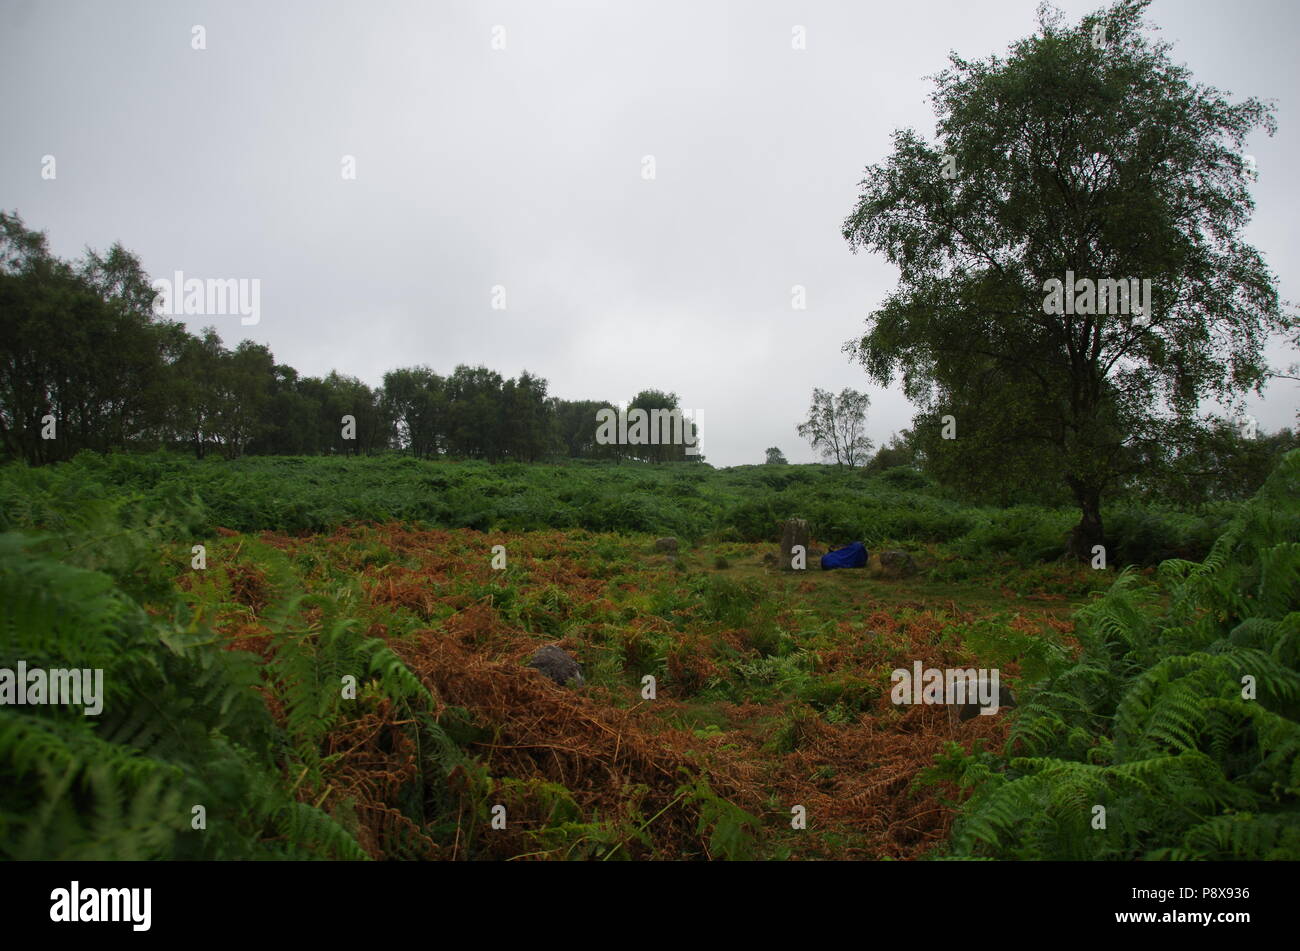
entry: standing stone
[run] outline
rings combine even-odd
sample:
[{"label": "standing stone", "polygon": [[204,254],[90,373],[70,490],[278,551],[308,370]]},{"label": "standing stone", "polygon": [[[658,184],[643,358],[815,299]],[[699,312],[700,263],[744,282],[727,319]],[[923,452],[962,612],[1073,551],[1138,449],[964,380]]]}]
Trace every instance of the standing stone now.
[{"label": "standing stone", "polygon": [[655,552],[676,553],[678,550],[678,540],[674,537],[664,537],[656,540],[654,544]]},{"label": "standing stone", "polygon": [[782,570],[792,570],[793,547],[797,545],[803,545],[805,552],[809,549],[810,537],[808,522],[803,519],[788,519],[783,523],[780,547],[778,551],[778,564]]},{"label": "standing stone", "polygon": [[558,684],[565,685],[572,681],[579,685],[584,683],[580,667],[574,658],[555,645],[546,645],[538,650],[527,665],[537,669]]}]

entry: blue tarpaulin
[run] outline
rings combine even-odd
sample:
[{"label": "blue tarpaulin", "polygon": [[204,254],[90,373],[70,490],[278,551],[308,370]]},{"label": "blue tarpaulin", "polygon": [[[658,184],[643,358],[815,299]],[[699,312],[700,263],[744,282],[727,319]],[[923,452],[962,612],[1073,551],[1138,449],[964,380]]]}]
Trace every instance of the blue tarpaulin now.
[{"label": "blue tarpaulin", "polygon": [[830,570],[840,568],[864,567],[867,563],[868,553],[865,545],[861,542],[852,542],[848,546],[826,553],[821,560],[821,566],[823,570]]}]

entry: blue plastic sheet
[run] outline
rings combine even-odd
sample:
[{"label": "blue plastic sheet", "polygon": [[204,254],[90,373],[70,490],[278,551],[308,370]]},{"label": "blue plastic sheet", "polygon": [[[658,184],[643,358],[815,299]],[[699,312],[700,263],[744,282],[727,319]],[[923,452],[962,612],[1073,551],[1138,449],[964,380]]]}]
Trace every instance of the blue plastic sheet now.
[{"label": "blue plastic sheet", "polygon": [[840,568],[852,568],[865,566],[868,558],[868,553],[864,544],[857,540],[845,547],[826,553],[821,560],[821,566],[823,570],[830,570]]}]

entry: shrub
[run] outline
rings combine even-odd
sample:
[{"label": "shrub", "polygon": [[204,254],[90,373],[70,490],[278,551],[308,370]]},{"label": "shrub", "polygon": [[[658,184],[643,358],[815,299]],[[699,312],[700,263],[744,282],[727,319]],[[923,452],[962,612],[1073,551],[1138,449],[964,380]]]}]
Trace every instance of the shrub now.
[{"label": "shrub", "polygon": [[929,488],[933,486],[932,480],[916,468],[909,466],[899,466],[884,470],[877,478],[884,484],[896,489],[907,490],[920,490]]},{"label": "shrub", "polygon": [[[951,751],[937,773],[974,788],[951,842],[954,855],[1014,859],[1221,860],[1300,859],[1300,670],[1300,505],[1300,449],[1289,453],[1253,500],[1241,509],[1201,563],[1173,559],[1162,564],[1154,587],[1123,571],[1106,596],[1078,612],[1076,634],[1083,650],[1077,661],[1026,693],[1004,757]],[[1106,808],[1110,824],[1101,836],[1092,826],[1095,804]]]},{"label": "shrub", "polygon": [[1023,562],[1051,560],[1062,556],[1070,529],[1077,521],[1077,516],[1067,511],[1045,509],[1038,506],[1018,506],[1013,508],[991,512],[961,540],[959,547],[967,556],[1008,556]]}]

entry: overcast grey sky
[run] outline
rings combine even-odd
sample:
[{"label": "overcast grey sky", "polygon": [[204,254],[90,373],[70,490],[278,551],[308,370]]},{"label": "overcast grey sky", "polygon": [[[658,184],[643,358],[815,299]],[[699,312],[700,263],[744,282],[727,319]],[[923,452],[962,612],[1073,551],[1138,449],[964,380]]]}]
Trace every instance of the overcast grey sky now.
[{"label": "overcast grey sky", "polygon": [[[191,330],[213,322],[229,346],[249,336],[307,375],[338,369],[377,385],[386,369],[425,363],[446,374],[459,362],[542,374],[559,397],[626,400],[645,387],[669,389],[702,415],[704,455],[715,466],[762,462],[765,447],[778,445],[793,462],[815,458],[795,432],[814,387],[866,389],[873,399],[867,430],[878,443],[909,422],[913,410],[899,392],[872,386],[840,349],[893,287],[897,272],[881,259],[851,254],[840,232],[866,165],[883,160],[898,126],[934,135],[926,77],[945,67],[947,51],[981,58],[1034,31],[1036,0],[860,2],[436,2],[0,2],[0,70],[6,90],[0,109],[0,205],[49,235],[54,252],[68,257],[121,240],[153,274],[260,279],[261,323],[243,328],[238,317],[192,319]],[[1297,176],[1292,160],[1300,151],[1295,54],[1300,6],[1288,0],[1157,0],[1148,13],[1197,79],[1234,95],[1277,99],[1279,132],[1248,143],[1259,169],[1256,216],[1247,234],[1278,276],[1283,297],[1297,299]],[[1300,384],[1280,380],[1247,406],[1266,430],[1295,424]],[[1103,4],[1062,0],[1059,5],[1073,20]],[[807,310],[791,309],[791,286],[806,287]],[[491,309],[493,285],[505,286],[507,310]],[[42,156],[57,160],[57,179],[41,179]],[[356,156],[355,181],[340,174],[344,155]],[[806,50],[791,49],[794,26],[806,28]],[[205,27],[206,50],[191,48],[194,25]],[[645,155],[655,156],[655,179],[641,177]],[[495,26],[504,27],[505,50],[492,50]],[[1272,354],[1283,365],[1298,358],[1279,346]]]}]

